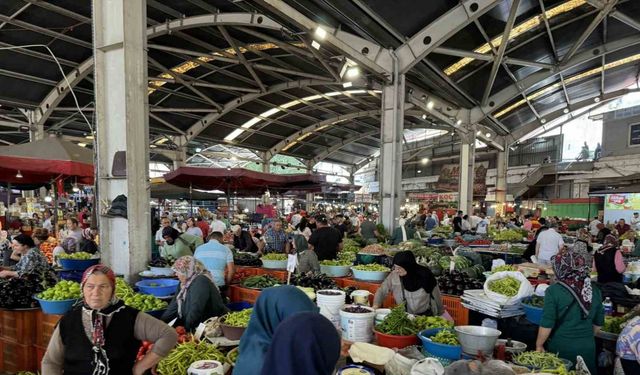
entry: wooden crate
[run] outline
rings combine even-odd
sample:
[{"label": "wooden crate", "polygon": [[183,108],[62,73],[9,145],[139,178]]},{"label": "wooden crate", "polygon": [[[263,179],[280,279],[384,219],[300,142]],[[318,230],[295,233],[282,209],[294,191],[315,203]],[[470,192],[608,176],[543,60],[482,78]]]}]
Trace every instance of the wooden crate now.
[{"label": "wooden crate", "polygon": [[34,346],[36,353],[36,365],[39,372],[43,371],[42,370],[42,362],[44,355],[46,352],[46,347]]},{"label": "wooden crate", "polygon": [[231,285],[229,288],[230,298],[232,302],[239,302],[244,301],[249,303],[254,304],[260,294],[259,290],[244,288],[240,286],[236,285]]},{"label": "wooden crate", "polygon": [[277,270],[262,268],[258,268],[258,272],[257,275],[268,275],[278,279],[284,282],[286,282],[288,276],[288,272],[285,270]]},{"label": "wooden crate", "polygon": [[258,274],[259,268],[254,267],[236,266],[234,276],[231,282],[231,284],[237,284],[241,282],[245,279],[249,277],[254,276]]},{"label": "wooden crate", "polygon": [[62,315],[55,315],[45,314],[40,311],[37,317],[36,326],[36,336],[35,345],[37,346],[47,348],[49,341],[58,322],[62,317]]},{"label": "wooden crate", "polygon": [[0,371],[11,373],[14,373],[22,371],[28,371],[35,372],[37,368],[36,348],[32,345],[26,345],[3,339],[0,343],[2,355],[0,358]]},{"label": "wooden crate", "polygon": [[40,309],[25,309],[23,310],[4,310],[0,317],[1,319],[0,324],[2,328],[0,331],[0,338],[16,342],[19,342],[24,345],[33,345],[36,339],[36,321]]},{"label": "wooden crate", "polygon": [[454,320],[456,326],[461,325],[468,325],[469,321],[469,310],[462,305],[460,297],[456,296],[443,295],[442,298],[444,307]]}]

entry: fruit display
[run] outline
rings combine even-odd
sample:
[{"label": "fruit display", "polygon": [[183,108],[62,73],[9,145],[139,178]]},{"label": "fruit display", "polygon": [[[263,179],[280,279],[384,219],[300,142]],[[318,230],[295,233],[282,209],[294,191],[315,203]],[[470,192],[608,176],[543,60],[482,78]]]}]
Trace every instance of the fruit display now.
[{"label": "fruit display", "polygon": [[349,262],[351,265],[356,259],[356,253],[352,252],[340,251],[338,254],[338,260],[342,262]]},{"label": "fruit display", "polygon": [[369,264],[365,265],[358,265],[353,267],[353,269],[360,271],[379,272],[390,272],[390,268],[387,267],[379,264]]},{"label": "fruit display", "polygon": [[242,281],[241,285],[246,288],[261,289],[270,287],[281,284],[281,281],[271,276],[267,275],[262,276],[253,276],[249,277]]},{"label": "fruit display", "polygon": [[443,329],[435,335],[431,337],[431,341],[437,343],[446,345],[459,346],[460,344],[455,333],[451,330],[447,329]]},{"label": "fruit display", "polygon": [[509,297],[513,297],[517,295],[520,287],[521,282],[515,278],[511,276],[507,276],[507,277],[497,280],[490,281],[488,285],[489,290],[496,293]]},{"label": "fruit display", "polygon": [[58,244],[58,242],[56,238],[50,237],[48,240],[40,244],[39,247],[40,251],[45,255],[49,263],[53,263],[54,259],[53,255],[53,251]]},{"label": "fruit display", "polygon": [[414,335],[419,331],[414,321],[410,319],[405,310],[405,304],[403,303],[392,309],[390,313],[386,316],[382,322],[375,327],[376,331],[389,335],[406,336]]},{"label": "fruit display", "polygon": [[419,247],[422,247],[423,245],[422,241],[418,240],[407,240],[409,241],[404,241],[399,244],[398,245],[398,249],[402,251],[407,251],[407,250],[411,251]]},{"label": "fruit display", "polygon": [[385,253],[385,249],[382,245],[378,244],[372,244],[364,247],[365,248],[360,249],[358,253],[365,254],[378,255],[382,255]]},{"label": "fruit display", "polygon": [[441,225],[437,227],[432,231],[432,232],[437,235],[443,236],[444,237],[448,237],[449,235],[453,233],[453,229],[451,226],[445,225]]},{"label": "fruit display", "polygon": [[492,272],[495,273],[505,271],[517,271],[517,267],[513,265],[501,265],[503,266],[499,266],[492,269]]},{"label": "fruit display", "polygon": [[85,252],[77,252],[69,254],[65,253],[61,253],[59,256],[60,259],[79,260],[87,260],[92,259],[92,254]]},{"label": "fruit display", "polygon": [[513,356],[513,362],[517,364],[538,369],[555,369],[559,367],[563,367],[564,365],[563,361],[559,358],[557,354],[547,352],[527,351]]},{"label": "fruit display", "polygon": [[445,319],[441,317],[433,316],[418,316],[414,319],[414,323],[418,330],[418,332],[423,330],[437,328],[453,328],[454,323]]},{"label": "fruit display", "polygon": [[71,281],[62,280],[53,287],[45,290],[37,295],[37,297],[44,300],[53,301],[59,301],[73,299],[79,299],[81,296],[81,288],[79,283]]},{"label": "fruit display", "polygon": [[468,243],[468,246],[489,247],[492,243],[492,241],[491,240],[483,239],[477,239]]},{"label": "fruit display", "polygon": [[473,266],[472,261],[467,258],[463,256],[456,255],[454,256],[444,256],[440,257],[439,261],[439,265],[444,269],[449,269],[452,260],[455,264],[455,270],[461,270]]},{"label": "fruit display", "polygon": [[193,341],[187,341],[177,345],[169,354],[158,363],[156,371],[159,375],[182,375],[186,374],[189,367],[192,363],[201,360],[215,360],[224,363],[226,359],[225,355],[214,345],[204,341],[197,342]]},{"label": "fruit display", "polygon": [[134,294],[122,299],[126,306],[128,306],[145,312],[150,311],[166,309],[168,305],[166,302],[152,295],[136,293]]},{"label": "fruit display", "polygon": [[286,254],[278,253],[270,253],[262,256],[261,260],[274,261],[287,261],[287,256]]},{"label": "fruit display", "polygon": [[338,259],[334,260],[324,260],[320,262],[320,265],[329,266],[351,266],[352,264],[352,262],[350,261]]},{"label": "fruit display", "polygon": [[614,334],[620,334],[622,330],[621,325],[621,324],[625,322],[623,317],[614,317],[606,316],[605,319],[604,326],[603,324],[602,331],[603,331]]},{"label": "fruit display", "polygon": [[293,285],[301,287],[313,288],[315,290],[332,289],[336,289],[337,285],[334,280],[330,277],[326,275],[321,273],[308,272],[303,274],[292,274],[290,282],[292,286]]},{"label": "fruit display", "polygon": [[235,327],[247,327],[253,310],[252,308],[248,308],[237,312],[232,312],[227,314],[224,319],[224,324]]},{"label": "fruit display", "polygon": [[234,263],[236,266],[259,267],[263,266],[262,265],[262,261],[257,257],[250,254],[234,252]]},{"label": "fruit display", "polygon": [[450,271],[447,269],[443,271],[442,276],[436,278],[440,289],[442,293],[450,295],[462,295],[465,289],[483,289],[483,282],[477,279],[471,278],[465,273],[456,270]]}]

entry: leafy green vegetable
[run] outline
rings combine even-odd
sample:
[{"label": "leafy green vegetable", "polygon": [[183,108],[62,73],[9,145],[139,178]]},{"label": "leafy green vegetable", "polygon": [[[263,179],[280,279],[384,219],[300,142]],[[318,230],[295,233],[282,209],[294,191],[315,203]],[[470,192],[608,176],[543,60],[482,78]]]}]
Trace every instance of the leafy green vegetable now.
[{"label": "leafy green vegetable", "polygon": [[459,346],[460,344],[457,338],[457,337],[453,331],[448,329],[444,329],[440,331],[434,336],[430,338],[433,342],[442,344],[446,345]]},{"label": "leafy green vegetable", "polygon": [[531,298],[524,302],[523,303],[530,306],[543,308],[542,307],[544,306],[544,297],[533,295]]},{"label": "leafy green vegetable", "polygon": [[324,260],[320,262],[321,265],[328,266],[348,266],[352,265],[352,262],[351,261],[336,259],[338,260]]},{"label": "leafy green vegetable", "polygon": [[286,254],[276,253],[270,253],[262,256],[260,259],[270,261],[268,260],[277,261],[287,261],[287,256]]},{"label": "leafy green vegetable", "polygon": [[605,322],[602,328],[602,332],[603,331],[615,334],[620,334],[621,330],[623,329],[619,326],[625,321],[622,317],[614,317],[606,316],[605,318]]},{"label": "leafy green vegetable", "polygon": [[410,319],[405,311],[405,304],[403,303],[395,307],[394,307],[381,323],[376,326],[376,331],[389,335],[406,336],[414,335],[419,331],[414,322]]},{"label": "leafy green vegetable", "polygon": [[454,324],[451,322],[441,317],[429,316],[419,316],[414,319],[414,323],[419,331],[427,329],[440,328],[453,328]]},{"label": "leafy green vegetable", "polygon": [[358,265],[353,267],[353,269],[360,271],[366,271],[385,272],[390,272],[390,270],[388,267],[378,264],[368,264],[366,265]]}]

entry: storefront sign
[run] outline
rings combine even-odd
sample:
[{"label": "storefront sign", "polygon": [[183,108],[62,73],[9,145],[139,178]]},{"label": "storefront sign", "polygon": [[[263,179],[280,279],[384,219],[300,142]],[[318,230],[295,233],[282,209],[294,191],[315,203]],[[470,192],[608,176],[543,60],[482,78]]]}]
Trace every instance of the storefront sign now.
[{"label": "storefront sign", "polygon": [[[436,186],[436,189],[446,191],[459,191],[460,171],[460,164],[447,164],[442,167]],[[486,160],[485,162],[476,162],[474,170],[474,183],[473,192],[474,196],[485,196],[487,192],[486,177],[489,164]]]},{"label": "storefront sign", "polygon": [[422,201],[441,202],[452,202],[458,200],[458,193],[419,193],[411,192],[406,194],[406,197],[412,200]]}]

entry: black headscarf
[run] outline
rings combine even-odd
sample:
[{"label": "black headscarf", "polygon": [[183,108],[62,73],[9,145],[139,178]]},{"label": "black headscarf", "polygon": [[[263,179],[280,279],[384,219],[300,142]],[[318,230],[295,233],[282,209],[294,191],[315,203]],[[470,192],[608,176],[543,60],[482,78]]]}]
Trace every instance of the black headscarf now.
[{"label": "black headscarf", "polygon": [[165,227],[162,232],[162,236],[164,237],[168,236],[172,238],[174,241],[180,236],[180,232],[175,229],[171,227]]},{"label": "black headscarf", "polygon": [[431,271],[426,267],[417,264],[414,254],[410,251],[402,251],[393,256],[393,264],[403,267],[408,273],[404,276],[400,277],[404,289],[410,292],[418,291],[418,289],[423,288],[429,295],[437,285],[437,281]]}]

